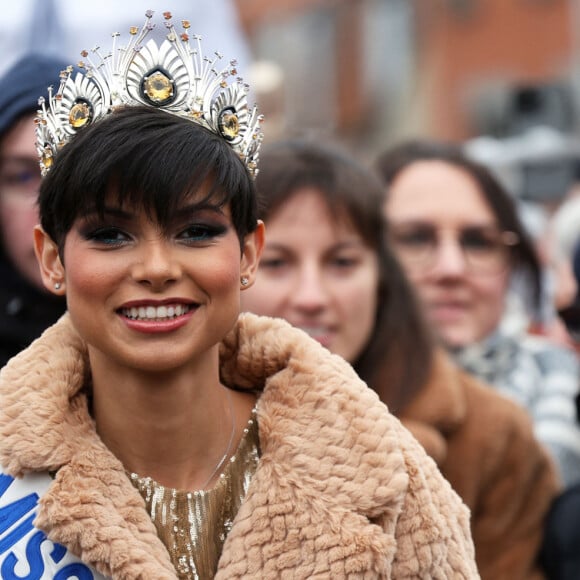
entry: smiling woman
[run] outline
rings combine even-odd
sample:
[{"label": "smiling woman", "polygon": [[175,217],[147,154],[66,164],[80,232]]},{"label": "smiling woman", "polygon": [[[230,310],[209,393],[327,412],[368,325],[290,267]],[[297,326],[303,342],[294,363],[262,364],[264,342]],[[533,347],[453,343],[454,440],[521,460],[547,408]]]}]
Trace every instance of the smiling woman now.
[{"label": "smiling woman", "polygon": [[477,578],[467,509],[420,446],[346,363],[284,321],[240,313],[240,295],[253,285],[264,241],[264,224],[258,220],[254,182],[261,139],[260,118],[245,102],[246,87],[238,80],[228,86],[228,78],[238,74],[233,63],[216,73],[220,57],[204,60],[198,38],[190,46],[187,21],[178,35],[167,12],[163,16],[169,34],[161,47],[146,38],[152,27],[150,11],[143,29],[132,28],[130,42],[82,75],[63,71],[60,89],[42,105],[37,124],[37,146],[44,175],[39,196],[40,220],[33,237],[45,288],[67,299],[68,313],[0,372],[0,506],[9,513],[0,564],[1,577],[15,577],[19,570],[43,570],[46,577],[161,579],[312,577],[362,577],[395,578],[404,576]]}]

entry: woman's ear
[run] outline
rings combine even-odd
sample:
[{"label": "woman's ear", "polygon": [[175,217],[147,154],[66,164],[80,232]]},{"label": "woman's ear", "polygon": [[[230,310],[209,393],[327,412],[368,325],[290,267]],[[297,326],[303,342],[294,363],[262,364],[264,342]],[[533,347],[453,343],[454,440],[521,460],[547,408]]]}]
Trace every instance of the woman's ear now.
[{"label": "woman's ear", "polygon": [[257,269],[264,245],[265,237],[265,226],[263,221],[259,220],[256,229],[245,237],[242,250],[241,271],[241,279],[242,289],[249,288],[254,282]]},{"label": "woman's ear", "polygon": [[57,245],[41,226],[37,225],[34,229],[34,245],[36,257],[39,265],[43,283],[47,290],[56,295],[64,295],[66,291],[65,286],[65,270],[59,254],[59,250]]}]

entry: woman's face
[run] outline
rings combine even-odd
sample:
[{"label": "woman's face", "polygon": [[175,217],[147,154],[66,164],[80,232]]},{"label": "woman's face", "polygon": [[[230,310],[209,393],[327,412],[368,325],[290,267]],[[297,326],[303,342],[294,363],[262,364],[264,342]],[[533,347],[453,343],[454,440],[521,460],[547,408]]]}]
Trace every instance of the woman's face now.
[{"label": "woman's face", "polygon": [[251,283],[262,243],[262,227],[247,236],[242,250],[227,207],[223,209],[200,207],[190,200],[178,211],[164,230],[144,213],[111,204],[102,220],[97,214],[76,220],[65,239],[63,263],[59,258],[56,246],[39,228],[35,231],[37,248],[46,286],[53,291],[55,282],[62,282],[59,292],[66,293],[68,310],[75,327],[88,344],[94,358],[116,365],[152,371],[170,370],[197,361],[215,346],[232,327],[238,316],[240,305],[241,276],[246,276]]},{"label": "woman's face", "polygon": [[449,347],[461,347],[480,340],[495,330],[502,316],[510,275],[508,243],[513,240],[500,231],[495,217],[474,179],[465,171],[445,161],[416,161],[402,170],[391,185],[385,205],[386,216],[391,227],[392,247],[399,258],[409,278],[416,288],[429,320]]},{"label": "woman's face", "polygon": [[367,246],[350,221],[332,216],[321,194],[313,188],[298,189],[266,222],[266,243],[258,271],[255,286],[242,295],[242,309],[258,314],[283,318],[307,332],[331,351],[351,362],[355,362],[368,341],[373,329],[376,309],[379,274],[378,261],[375,252]]},{"label": "woman's face", "polygon": [[41,179],[38,158],[35,146],[35,136],[34,115],[30,114],[20,119],[3,137],[0,143],[0,231],[4,248],[14,265],[27,280],[42,289],[43,287],[39,269],[34,252],[33,237],[33,228],[38,222],[38,214],[36,200]]}]

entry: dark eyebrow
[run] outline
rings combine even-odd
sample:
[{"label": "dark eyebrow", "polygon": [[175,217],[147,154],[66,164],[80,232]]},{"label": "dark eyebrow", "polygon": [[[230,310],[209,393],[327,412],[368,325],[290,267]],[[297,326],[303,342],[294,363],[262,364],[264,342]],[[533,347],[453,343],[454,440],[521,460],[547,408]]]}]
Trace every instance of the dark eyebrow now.
[{"label": "dark eyebrow", "polygon": [[221,204],[211,203],[206,200],[199,203],[193,203],[177,208],[173,216],[178,219],[187,217],[193,214],[204,211],[209,211],[217,213],[221,215],[225,215]]},{"label": "dark eyebrow", "polygon": [[[174,216],[177,219],[185,218],[198,212],[207,210],[215,212],[221,215],[225,215],[221,205],[205,201],[198,203],[193,203],[180,207],[175,211]],[[135,216],[134,212],[128,211],[116,206],[105,206],[102,213],[105,216],[119,219],[128,220]],[[89,215],[99,213],[97,209],[93,208],[86,213]]]}]

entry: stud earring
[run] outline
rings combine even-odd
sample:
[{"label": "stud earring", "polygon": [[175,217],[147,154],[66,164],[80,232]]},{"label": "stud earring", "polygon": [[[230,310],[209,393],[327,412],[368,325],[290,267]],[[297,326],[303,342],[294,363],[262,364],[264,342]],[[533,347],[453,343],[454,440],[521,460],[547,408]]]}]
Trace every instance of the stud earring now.
[{"label": "stud earring", "polygon": [[62,285],[60,282],[56,282],[54,285],[54,289],[56,290],[60,290]]},{"label": "stud earring", "polygon": [[242,286],[247,286],[249,284],[249,280],[246,276],[242,276],[240,281]]}]

